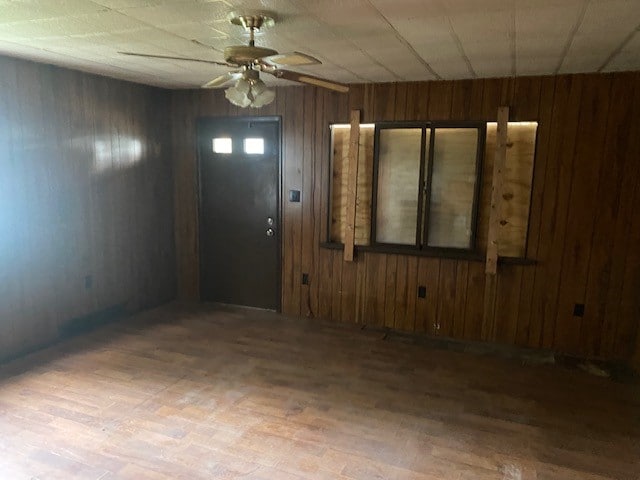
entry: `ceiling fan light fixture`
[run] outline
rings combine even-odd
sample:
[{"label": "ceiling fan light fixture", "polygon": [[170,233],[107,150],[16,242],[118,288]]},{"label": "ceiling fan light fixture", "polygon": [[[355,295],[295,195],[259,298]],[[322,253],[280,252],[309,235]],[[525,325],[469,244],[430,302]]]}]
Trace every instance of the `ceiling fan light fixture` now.
[{"label": "ceiling fan light fixture", "polygon": [[250,106],[254,108],[259,108],[269,104],[273,102],[275,98],[275,91],[268,89],[264,82],[258,78],[251,87],[251,94],[254,99]]},{"label": "ceiling fan light fixture", "polygon": [[253,99],[251,92],[251,83],[247,80],[241,77],[234,86],[230,87],[225,90],[225,97],[233,104],[242,108],[246,108],[252,103]]},{"label": "ceiling fan light fixture", "polygon": [[251,91],[254,96],[257,96],[263,93],[267,90],[266,84],[260,79],[258,79],[253,82],[252,81]]},{"label": "ceiling fan light fixture", "polygon": [[275,99],[275,91],[268,89],[264,82],[257,77],[257,72],[251,71],[247,71],[243,77],[238,80],[234,86],[230,87],[225,90],[225,97],[233,104],[239,107],[244,108],[250,107],[255,108],[259,108],[269,104]]}]

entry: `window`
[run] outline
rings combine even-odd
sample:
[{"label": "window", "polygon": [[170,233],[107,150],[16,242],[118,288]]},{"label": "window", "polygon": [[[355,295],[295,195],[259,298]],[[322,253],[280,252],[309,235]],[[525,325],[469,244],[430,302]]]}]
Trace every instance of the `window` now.
[{"label": "window", "polygon": [[214,153],[219,153],[228,154],[232,153],[232,139],[225,137],[221,137],[219,138],[213,138],[212,144]]},{"label": "window", "polygon": [[[355,221],[355,245],[371,250],[401,253],[478,258],[486,249],[497,127],[495,123],[473,122],[460,123],[446,122],[385,122],[376,124],[361,124],[360,129]],[[503,193],[500,210],[499,255],[505,257],[526,257],[526,250],[537,127],[537,122],[508,122],[509,144],[503,181]],[[329,241],[334,244],[345,243],[349,174],[348,148],[350,133],[350,125],[331,125],[331,174],[329,178]]]},{"label": "window", "polygon": [[417,124],[402,126],[395,124],[379,124],[376,129],[376,153],[374,183],[375,199],[373,232],[374,244],[387,244],[406,246],[422,249],[429,248],[450,248],[471,250],[475,247],[475,228],[479,190],[479,174],[482,155],[484,125],[453,126],[433,124]]}]

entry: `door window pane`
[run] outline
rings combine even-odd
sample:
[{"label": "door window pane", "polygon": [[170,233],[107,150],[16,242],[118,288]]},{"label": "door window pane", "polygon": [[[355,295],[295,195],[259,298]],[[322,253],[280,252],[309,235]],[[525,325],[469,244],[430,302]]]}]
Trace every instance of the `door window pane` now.
[{"label": "door window pane", "polygon": [[478,130],[474,128],[435,128],[433,163],[428,216],[428,245],[435,247],[470,248],[472,240],[473,210],[477,176],[476,165],[478,142]]},{"label": "door window pane", "polygon": [[232,153],[232,138],[221,137],[219,138],[213,138],[212,144],[214,153],[221,153],[228,154]]},{"label": "door window pane", "polygon": [[264,138],[244,138],[244,150],[246,154],[264,154]]},{"label": "door window pane", "polygon": [[416,229],[418,213],[422,135],[422,128],[402,128],[400,129],[381,129],[379,140],[378,175],[376,219],[376,241],[381,243],[416,245]]}]

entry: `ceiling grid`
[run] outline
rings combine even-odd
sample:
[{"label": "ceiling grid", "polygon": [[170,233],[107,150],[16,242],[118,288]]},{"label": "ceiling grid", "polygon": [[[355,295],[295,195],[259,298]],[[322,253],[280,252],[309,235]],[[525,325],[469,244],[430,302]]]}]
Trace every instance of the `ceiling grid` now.
[{"label": "ceiling grid", "polygon": [[[117,52],[128,51],[159,55],[189,57],[221,62],[225,46],[247,44],[248,36],[228,21],[229,12],[272,11],[278,19],[274,27],[260,31],[255,44],[282,52],[301,51],[319,58],[323,64],[299,68],[304,72],[344,83],[379,82],[477,78],[605,71],[640,70],[640,0],[630,0],[239,0],[0,0],[0,54],[33,60],[168,88],[193,88],[226,71],[225,67],[177,60],[128,57]],[[271,84],[294,84],[274,78],[265,80]]]}]

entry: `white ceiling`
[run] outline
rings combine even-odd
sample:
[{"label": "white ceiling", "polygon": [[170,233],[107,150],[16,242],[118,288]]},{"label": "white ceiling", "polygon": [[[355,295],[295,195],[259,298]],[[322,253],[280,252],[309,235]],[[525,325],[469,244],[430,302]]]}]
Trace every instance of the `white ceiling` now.
[{"label": "white ceiling", "polygon": [[224,46],[247,43],[248,37],[242,29],[229,23],[227,17],[230,11],[273,11],[279,19],[273,28],[263,29],[255,43],[283,52],[297,50],[317,56],[324,64],[300,70],[347,83],[403,81],[626,70],[640,70],[640,0],[198,0],[0,0],[0,54],[30,59],[157,86],[177,88],[196,87],[225,71],[224,67],[188,62],[138,58],[120,55],[119,50],[222,61]]}]

